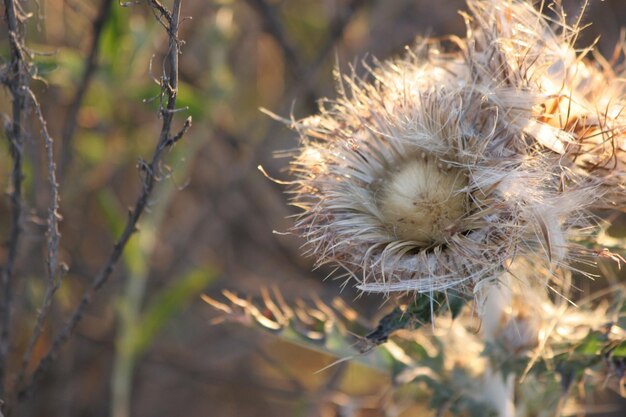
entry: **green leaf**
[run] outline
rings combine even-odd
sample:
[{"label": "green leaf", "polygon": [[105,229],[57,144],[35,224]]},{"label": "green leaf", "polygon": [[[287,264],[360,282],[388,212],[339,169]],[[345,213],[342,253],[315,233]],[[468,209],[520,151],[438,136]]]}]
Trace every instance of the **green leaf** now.
[{"label": "green leaf", "polygon": [[596,356],[600,354],[603,348],[604,344],[606,340],[606,335],[600,332],[595,331],[589,333],[585,339],[576,347],[574,353],[585,356]]},{"label": "green leaf", "polygon": [[128,340],[128,347],[133,356],[141,355],[150,345],[154,338],[172,316],[176,313],[181,310],[189,303],[190,299],[195,298],[210,283],[217,277],[217,271],[211,267],[206,267],[193,270],[183,277],[175,280],[168,286],[153,297],[141,318],[137,326],[136,331]]},{"label": "green leaf", "polygon": [[127,33],[128,21],[128,14],[119,7],[112,7],[108,18],[102,31],[100,43],[100,54],[103,61],[110,63],[115,63],[119,56],[119,52],[124,41],[125,34]]},{"label": "green leaf", "polygon": [[626,358],[626,340],[622,340],[611,352],[611,356],[614,358]]},{"label": "green leaf", "polygon": [[[76,50],[69,48],[60,48],[48,55],[36,56],[33,70],[35,74],[46,79],[48,83],[62,87],[68,90],[62,94],[72,92],[75,88],[76,80],[81,77],[84,57]],[[46,45],[31,45],[32,48],[46,50]]]}]

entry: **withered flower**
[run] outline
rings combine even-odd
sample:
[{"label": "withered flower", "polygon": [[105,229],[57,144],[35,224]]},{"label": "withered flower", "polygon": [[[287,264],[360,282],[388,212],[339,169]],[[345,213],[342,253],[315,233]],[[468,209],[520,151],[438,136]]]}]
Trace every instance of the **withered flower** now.
[{"label": "withered flower", "polygon": [[[582,251],[573,250],[572,237],[588,232],[589,209],[607,203],[607,183],[613,191],[623,185],[623,175],[616,170],[598,176],[589,166],[599,166],[609,148],[595,145],[603,135],[618,132],[618,115],[612,103],[600,104],[591,85],[606,82],[607,76],[577,54],[572,45],[578,29],[550,20],[526,1],[468,0],[467,33],[465,39],[450,37],[445,43],[427,39],[400,59],[377,63],[366,80],[354,76],[340,78],[338,85],[339,99],[325,102],[319,114],[292,123],[301,136],[302,147],[291,168],[296,178],[292,202],[303,210],[295,226],[320,264],[334,264],[354,280],[362,291],[389,293],[396,291],[426,292],[451,288],[475,291],[480,284],[496,280],[514,258],[524,257],[545,268],[567,267]],[[605,112],[597,113],[600,105],[607,105]],[[619,135],[612,134],[613,145]]]}]

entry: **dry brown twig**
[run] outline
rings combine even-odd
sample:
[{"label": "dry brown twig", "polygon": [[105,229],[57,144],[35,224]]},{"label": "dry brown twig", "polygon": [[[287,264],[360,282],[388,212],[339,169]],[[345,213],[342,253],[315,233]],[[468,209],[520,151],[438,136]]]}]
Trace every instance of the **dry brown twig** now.
[{"label": "dry brown twig", "polygon": [[160,113],[162,120],[162,127],[156,147],[149,163],[141,160],[138,165],[143,175],[142,189],[133,209],[129,213],[129,218],[123,231],[103,267],[93,279],[90,288],[84,293],[80,302],[65,325],[53,340],[52,345],[35,369],[29,383],[19,391],[19,398],[27,397],[35,384],[47,370],[80,321],[86,309],[91,303],[96,292],[106,283],[129,240],[136,230],[138,222],[148,205],[153,189],[159,178],[158,174],[163,153],[181,139],[191,125],[191,117],[187,119],[180,131],[172,136],[171,132],[173,116],[176,109],[176,103],[178,83],[178,56],[180,52],[181,43],[178,36],[181,0],[174,0],[171,13],[156,0],[147,0],[148,5],[162,14],[164,9],[167,13],[169,46],[166,58],[167,68],[161,79],[162,93],[167,99],[166,107],[161,106]]},{"label": "dry brown twig", "polygon": [[[22,356],[22,360],[13,388],[19,387],[23,381],[27,367],[32,358],[34,347],[42,333],[43,325],[52,303],[54,294],[60,285],[62,276],[66,270],[66,265],[59,266],[59,252],[60,234],[58,229],[59,213],[59,187],[57,180],[53,141],[48,131],[47,126],[40,104],[29,86],[31,78],[35,79],[37,75],[32,75],[30,69],[30,55],[26,50],[23,26],[28,16],[21,9],[18,2],[5,1],[6,18],[8,25],[12,56],[11,64],[2,81],[10,90],[13,98],[12,123],[6,129],[14,162],[11,200],[13,205],[12,230],[9,241],[10,255],[3,269],[3,284],[4,298],[0,307],[3,313],[2,342],[3,346],[0,365],[0,378],[2,382],[2,394],[6,391],[5,386],[6,360],[10,347],[10,337],[12,298],[12,272],[17,255],[21,218],[23,210],[21,198],[22,190],[22,146],[24,134],[21,124],[30,109],[34,109],[40,128],[46,151],[47,169],[50,197],[47,222],[46,284],[44,298],[38,312],[28,345]],[[9,399],[7,406],[9,410],[12,405]]]},{"label": "dry brown twig", "polygon": [[71,162],[72,153],[70,148],[72,140],[77,124],[77,117],[92,78],[98,66],[98,62],[99,46],[102,33],[114,2],[113,0],[102,0],[96,17],[93,22],[92,37],[84,67],[83,74],[66,116],[61,136],[62,150],[60,165],[60,173],[62,174]]},{"label": "dry brown twig", "polygon": [[10,152],[13,162],[11,177],[11,183],[12,189],[10,193],[11,211],[11,222],[9,236],[7,243],[7,257],[6,262],[2,267],[1,279],[2,297],[0,301],[0,398],[5,398],[5,387],[6,361],[10,346],[11,309],[13,301],[12,291],[14,266],[17,256],[21,230],[21,222],[23,209],[21,200],[22,196],[23,169],[22,165],[23,153],[23,132],[22,123],[27,105],[26,96],[29,80],[29,63],[28,55],[24,47],[24,32],[23,23],[26,18],[22,13],[19,5],[13,0],[4,0],[6,18],[11,58],[1,77],[2,84],[6,86],[12,96],[12,119],[5,124],[5,133],[9,143]]},{"label": "dry brown twig", "polygon": [[[178,37],[181,0],[174,0],[171,12],[157,0],[146,0],[158,21],[166,28],[168,35],[168,51],[164,59],[161,81],[161,104],[159,113],[162,123],[159,137],[150,161],[139,160],[138,167],[142,176],[142,187],[122,233],[114,246],[102,268],[94,277],[66,323],[54,337],[49,349],[36,366],[28,382],[24,384],[26,370],[32,359],[33,348],[41,333],[44,321],[66,267],[59,264],[58,255],[60,235],[58,231],[58,207],[59,195],[53,151],[53,140],[48,132],[45,119],[38,101],[28,86],[30,78],[28,74],[29,58],[25,53],[22,29],[23,20],[15,0],[5,0],[11,50],[11,62],[7,73],[2,80],[13,96],[13,122],[6,128],[13,160],[12,191],[13,217],[7,262],[2,271],[3,299],[0,303],[0,311],[2,318],[2,333],[0,337],[0,378],[4,379],[6,356],[9,352],[11,292],[13,267],[16,257],[20,232],[22,179],[22,160],[21,145],[23,134],[21,123],[26,109],[32,105],[41,129],[46,151],[50,198],[48,213],[47,283],[45,295],[27,349],[24,353],[16,381],[13,401],[20,401],[29,396],[71,336],[97,292],[109,279],[128,242],[136,230],[139,220],[148,207],[153,190],[160,178],[161,163],[165,152],[183,137],[191,125],[191,117],[187,118],[179,130],[172,133],[173,116],[179,110],[176,106],[178,87],[178,58],[182,44]],[[110,0],[104,0],[94,27],[94,40],[85,64],[85,72],[66,122],[62,139],[69,141],[74,132],[76,114],[96,65],[98,30],[106,19]],[[5,397],[3,384],[0,390],[0,397]],[[16,404],[8,404],[8,409]]]},{"label": "dry brown twig", "polygon": [[47,129],[47,123],[43,115],[40,104],[32,90],[28,89],[28,95],[38,121],[44,141],[46,152],[50,198],[47,223],[47,275],[46,288],[43,301],[39,309],[27,348],[22,357],[22,362],[16,378],[15,387],[19,387],[23,382],[27,368],[32,359],[33,350],[42,333],[43,325],[53,301],[54,295],[60,286],[63,277],[67,270],[67,266],[59,263],[59,252],[60,234],[58,228],[58,222],[61,218],[59,211],[59,186],[57,182],[56,169],[53,150],[54,142]]}]

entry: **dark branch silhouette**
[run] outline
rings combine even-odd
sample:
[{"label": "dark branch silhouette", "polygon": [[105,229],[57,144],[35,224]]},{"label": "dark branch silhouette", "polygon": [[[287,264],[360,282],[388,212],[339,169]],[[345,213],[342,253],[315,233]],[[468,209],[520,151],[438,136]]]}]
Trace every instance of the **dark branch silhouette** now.
[{"label": "dark branch silhouette", "polygon": [[1,277],[2,298],[0,304],[0,399],[5,396],[6,361],[10,346],[10,341],[13,275],[21,232],[21,223],[23,211],[22,202],[23,164],[23,148],[24,132],[22,124],[26,111],[27,104],[26,95],[30,79],[29,72],[29,58],[24,46],[24,30],[23,23],[26,18],[21,11],[19,5],[13,0],[4,0],[10,50],[10,61],[1,75],[2,84],[6,86],[11,95],[12,103],[11,109],[12,113],[11,121],[7,124],[5,133],[9,143],[9,148],[13,164],[11,174],[11,183],[12,189],[9,196],[11,207],[11,222],[7,246],[7,256],[6,263],[2,266]]},{"label": "dark branch silhouette", "polygon": [[164,152],[172,147],[177,141],[181,139],[191,125],[191,118],[189,117],[178,132],[172,135],[172,125],[173,117],[176,111],[176,103],[178,88],[178,57],[182,43],[178,38],[181,0],[174,0],[171,12],[156,0],[147,0],[148,5],[152,8],[157,18],[166,28],[169,39],[168,52],[165,58],[164,67],[164,72],[161,78],[161,100],[165,102],[165,106],[161,106],[160,113],[162,124],[160,135],[150,161],[139,160],[138,167],[143,177],[142,188],[133,208],[129,211],[129,217],[123,231],[108,257],[102,268],[93,278],[89,287],[84,293],[79,303],[59,333],[55,336],[49,349],[37,365],[28,384],[19,390],[18,399],[23,399],[31,394],[36,384],[46,372],[74,331],[97,292],[109,279],[128,242],[137,229],[138,222],[148,206],[154,188],[160,177],[160,166]]}]

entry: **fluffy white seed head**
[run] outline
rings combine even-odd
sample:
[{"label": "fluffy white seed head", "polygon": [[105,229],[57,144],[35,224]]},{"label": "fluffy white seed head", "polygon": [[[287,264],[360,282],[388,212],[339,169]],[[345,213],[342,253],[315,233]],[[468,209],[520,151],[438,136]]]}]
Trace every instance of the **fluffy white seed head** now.
[{"label": "fluffy white seed head", "polygon": [[425,246],[430,246],[435,243],[444,243],[450,235],[456,231],[457,225],[468,210],[468,194],[463,190],[467,185],[467,180],[461,170],[451,168],[446,170],[433,158],[416,158],[406,162],[384,180],[379,199],[379,203],[383,220],[392,233],[399,239],[418,242]]},{"label": "fluffy white seed head", "polygon": [[[577,28],[555,27],[527,1],[467,0],[472,15],[467,17],[468,33],[466,39],[458,39],[444,51],[435,41],[426,40],[402,59],[379,63],[371,72],[370,81],[353,76],[340,78],[337,100],[326,102],[318,115],[292,123],[301,136],[302,149],[291,165],[297,184],[292,189],[293,203],[302,209],[295,228],[307,239],[309,251],[323,264],[335,264],[362,290],[375,292],[414,291],[421,292],[454,288],[474,290],[499,276],[513,259],[522,256],[549,270],[566,265],[582,251],[572,249],[571,238],[583,232],[590,218],[587,209],[606,203],[607,187],[624,187],[623,175],[615,170],[603,176],[593,174],[585,158],[603,157],[580,150],[592,141],[585,132],[591,132],[589,92],[581,92],[581,109],[573,104],[583,79],[568,84],[571,78],[596,79],[602,76],[589,64],[571,74],[568,66],[581,64],[570,42]],[[576,109],[578,123],[557,123],[563,105],[557,85],[569,91],[569,109]],[[604,118],[603,123],[617,123],[617,119]]]}]

